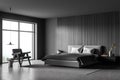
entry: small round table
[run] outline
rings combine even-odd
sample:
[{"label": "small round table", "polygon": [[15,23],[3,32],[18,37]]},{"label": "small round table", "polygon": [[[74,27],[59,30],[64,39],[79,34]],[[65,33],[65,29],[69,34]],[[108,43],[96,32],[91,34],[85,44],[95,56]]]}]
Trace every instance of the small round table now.
[{"label": "small round table", "polygon": [[6,59],[8,60],[8,63],[10,68],[13,67],[13,59],[11,58]]}]

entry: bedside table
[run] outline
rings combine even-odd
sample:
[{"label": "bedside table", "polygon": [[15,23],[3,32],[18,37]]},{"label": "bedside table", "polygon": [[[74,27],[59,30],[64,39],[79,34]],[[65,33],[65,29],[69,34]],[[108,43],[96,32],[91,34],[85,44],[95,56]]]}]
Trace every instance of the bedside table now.
[{"label": "bedside table", "polygon": [[106,57],[105,59],[109,61],[116,62],[116,56],[111,56],[113,57]]},{"label": "bedside table", "polygon": [[110,57],[107,55],[102,55],[99,57],[99,61],[104,64],[116,64],[116,59],[117,57],[116,56],[112,56]]}]

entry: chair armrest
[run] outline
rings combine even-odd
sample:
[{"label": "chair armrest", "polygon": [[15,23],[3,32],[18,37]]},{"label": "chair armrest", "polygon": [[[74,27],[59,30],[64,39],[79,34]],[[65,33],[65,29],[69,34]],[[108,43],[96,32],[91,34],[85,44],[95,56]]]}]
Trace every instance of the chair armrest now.
[{"label": "chair armrest", "polygon": [[31,57],[27,54],[31,52],[24,52],[21,54],[28,56],[26,57]]},{"label": "chair armrest", "polygon": [[30,51],[28,52],[24,52],[21,54],[25,54],[32,53]]}]

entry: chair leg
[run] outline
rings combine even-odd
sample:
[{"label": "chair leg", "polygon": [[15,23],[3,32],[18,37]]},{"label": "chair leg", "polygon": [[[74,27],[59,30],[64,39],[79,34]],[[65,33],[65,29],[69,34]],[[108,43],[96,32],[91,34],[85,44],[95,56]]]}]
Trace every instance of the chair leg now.
[{"label": "chair leg", "polygon": [[29,65],[31,65],[30,59],[28,58]]},{"label": "chair leg", "polygon": [[23,59],[22,57],[21,62],[21,66],[22,68]]},{"label": "chair leg", "polygon": [[20,59],[19,57],[18,61],[21,68],[22,66]]}]

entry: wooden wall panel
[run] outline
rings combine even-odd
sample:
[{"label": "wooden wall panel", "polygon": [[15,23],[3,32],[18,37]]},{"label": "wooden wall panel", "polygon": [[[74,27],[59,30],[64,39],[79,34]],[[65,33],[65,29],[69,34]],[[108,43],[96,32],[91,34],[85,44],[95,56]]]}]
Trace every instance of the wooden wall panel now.
[{"label": "wooden wall panel", "polygon": [[[119,35],[119,22],[120,24],[119,19],[119,13],[117,12],[108,12],[110,13],[105,13],[89,15],[79,16],[68,17],[60,18],[57,19],[57,32],[56,36],[57,40],[56,39],[57,43],[57,49],[61,49],[67,51],[68,44],[69,45],[83,45],[81,44],[88,45],[104,45],[109,49],[111,47],[112,43],[120,44],[119,41],[120,36]],[[115,51],[116,55],[119,55],[119,47],[120,47],[118,44]]]}]

